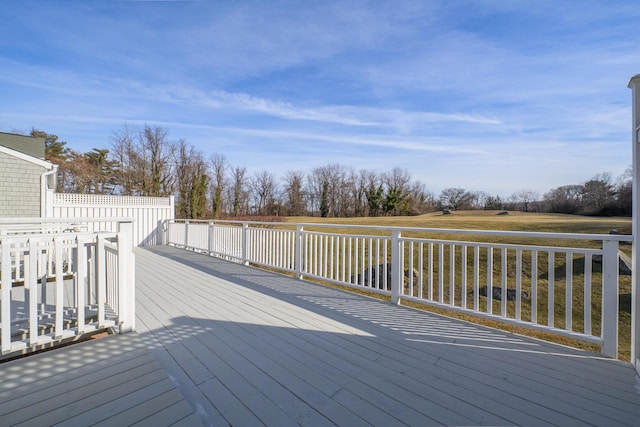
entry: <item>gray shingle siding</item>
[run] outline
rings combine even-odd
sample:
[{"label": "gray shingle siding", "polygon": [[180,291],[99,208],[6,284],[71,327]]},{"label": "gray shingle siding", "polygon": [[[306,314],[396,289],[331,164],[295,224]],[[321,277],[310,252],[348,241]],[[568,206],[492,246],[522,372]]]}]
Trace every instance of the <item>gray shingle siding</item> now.
[{"label": "gray shingle siding", "polygon": [[0,152],[0,217],[39,217],[41,212],[40,208],[41,204],[41,193],[40,176],[47,170],[43,167],[32,163],[9,155],[5,153]]}]

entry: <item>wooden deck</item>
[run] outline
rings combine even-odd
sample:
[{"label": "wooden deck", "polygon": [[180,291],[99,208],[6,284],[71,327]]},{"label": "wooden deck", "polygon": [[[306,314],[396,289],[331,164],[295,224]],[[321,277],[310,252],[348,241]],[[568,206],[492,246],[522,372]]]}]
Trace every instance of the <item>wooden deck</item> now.
[{"label": "wooden deck", "polygon": [[630,365],[584,352],[502,332],[262,271],[176,248],[162,246],[136,250],[137,333],[104,338],[0,365],[0,426],[65,424],[70,425],[185,425],[238,426],[337,425],[344,426],[375,425],[383,426],[476,425],[636,426],[640,424],[640,381]]},{"label": "wooden deck", "polygon": [[200,423],[190,406],[182,397],[166,373],[145,347],[136,332],[124,335],[114,335],[66,347],[0,364],[0,425],[4,427],[13,426],[43,426],[56,425],[79,426],[97,425],[102,426],[122,426],[126,425],[149,426],[171,425],[180,426],[192,426]]},{"label": "wooden deck", "polygon": [[596,425],[640,425],[640,382],[630,365],[593,354],[506,333],[258,270],[176,248],[157,247],[137,250],[137,329],[142,339],[206,425],[309,425],[313,426],[404,425],[418,426],[435,425]]}]

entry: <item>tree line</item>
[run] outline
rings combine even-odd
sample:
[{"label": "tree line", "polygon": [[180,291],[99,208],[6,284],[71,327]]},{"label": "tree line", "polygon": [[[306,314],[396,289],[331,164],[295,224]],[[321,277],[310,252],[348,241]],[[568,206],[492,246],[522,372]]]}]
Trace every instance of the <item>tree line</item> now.
[{"label": "tree line", "polygon": [[408,170],[397,167],[382,173],[365,169],[358,170],[342,164],[327,164],[307,172],[291,170],[278,177],[266,170],[251,173],[244,167],[230,164],[224,155],[215,153],[207,156],[184,140],[171,141],[168,129],[160,126],[123,126],[112,134],[110,148],[95,148],[85,153],[70,149],[54,135],[33,128],[30,135],[45,138],[46,158],[59,166],[57,192],[143,196],[176,196],[176,217],[194,219],[253,216],[301,216],[346,217],[416,215],[444,209],[458,210],[471,209],[516,210],[527,212],[550,212],[592,215],[631,215],[631,170],[614,182],[610,173],[602,173],[583,183],[558,187],[542,195],[530,190],[518,191],[506,198],[481,191],[471,191],[457,187],[446,188],[436,195],[428,190],[424,184],[413,179]]}]

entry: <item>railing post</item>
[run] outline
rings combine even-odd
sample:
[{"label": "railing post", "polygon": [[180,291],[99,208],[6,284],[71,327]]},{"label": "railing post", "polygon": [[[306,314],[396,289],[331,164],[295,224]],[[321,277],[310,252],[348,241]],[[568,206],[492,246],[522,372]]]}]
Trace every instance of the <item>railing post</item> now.
[{"label": "railing post", "polygon": [[245,265],[249,265],[248,255],[249,243],[249,235],[248,231],[249,225],[248,223],[243,223],[242,226],[242,263]]},{"label": "railing post", "polygon": [[189,225],[189,221],[187,220],[185,220],[185,224],[184,243],[184,247],[185,249],[188,248],[188,239]]},{"label": "railing post", "polygon": [[630,80],[628,86],[632,91],[632,162],[633,177],[632,192],[632,233],[633,237],[632,248],[632,281],[631,304],[631,361],[637,371],[640,375],[640,275],[637,269],[640,268],[640,243],[638,239],[640,232],[640,75],[635,75]]},{"label": "railing post", "polygon": [[603,271],[602,275],[603,279],[602,304],[602,354],[608,357],[617,358],[618,346],[618,317],[619,305],[618,284],[619,268],[618,241],[612,240],[603,240],[603,258],[602,265]]},{"label": "railing post", "polygon": [[303,233],[304,227],[298,224],[296,228],[295,249],[295,267],[296,275],[299,279],[303,279]]},{"label": "railing post", "polygon": [[401,234],[400,230],[396,229],[392,230],[391,253],[391,294],[392,303],[399,304],[403,286],[402,285],[402,269],[403,269],[401,253],[401,244],[400,238]]},{"label": "railing post", "polygon": [[[168,240],[168,220],[163,219],[158,221],[158,226],[160,242],[158,242],[162,245],[166,245]],[[158,243],[156,240],[156,244]]]},{"label": "railing post", "polygon": [[98,327],[103,327],[105,322],[105,316],[106,294],[107,290],[106,283],[106,254],[104,237],[101,235],[97,235],[95,259],[96,263],[95,267],[96,283],[98,311]]},{"label": "railing post", "polygon": [[118,296],[119,300],[118,304],[119,310],[118,316],[120,331],[121,334],[135,330],[135,260],[133,252],[132,239],[133,226],[131,222],[118,222],[118,245],[117,250],[118,254]]},{"label": "railing post", "polygon": [[214,226],[214,222],[209,220],[208,224],[207,233],[207,250],[209,254],[212,254],[213,252]]},{"label": "railing post", "polygon": [[[0,322],[4,325],[10,325],[11,321],[11,292],[12,284],[11,268],[12,264],[10,247],[11,245],[9,238],[5,238],[0,241],[0,277],[2,281],[0,306]],[[2,354],[10,353],[11,347],[11,327],[2,327],[0,336],[1,340],[1,350]]]}]

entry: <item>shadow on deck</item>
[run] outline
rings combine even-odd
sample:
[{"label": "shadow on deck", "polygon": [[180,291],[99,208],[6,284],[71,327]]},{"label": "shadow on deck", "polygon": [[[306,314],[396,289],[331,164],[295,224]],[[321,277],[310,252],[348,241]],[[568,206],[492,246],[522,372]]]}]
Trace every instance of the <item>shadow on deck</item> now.
[{"label": "shadow on deck", "polygon": [[157,247],[137,250],[137,328],[147,347],[169,374],[204,423],[210,425],[604,425],[636,425],[640,416],[640,396],[637,376],[629,364],[602,358],[597,355],[503,332],[259,270],[171,247]]}]

